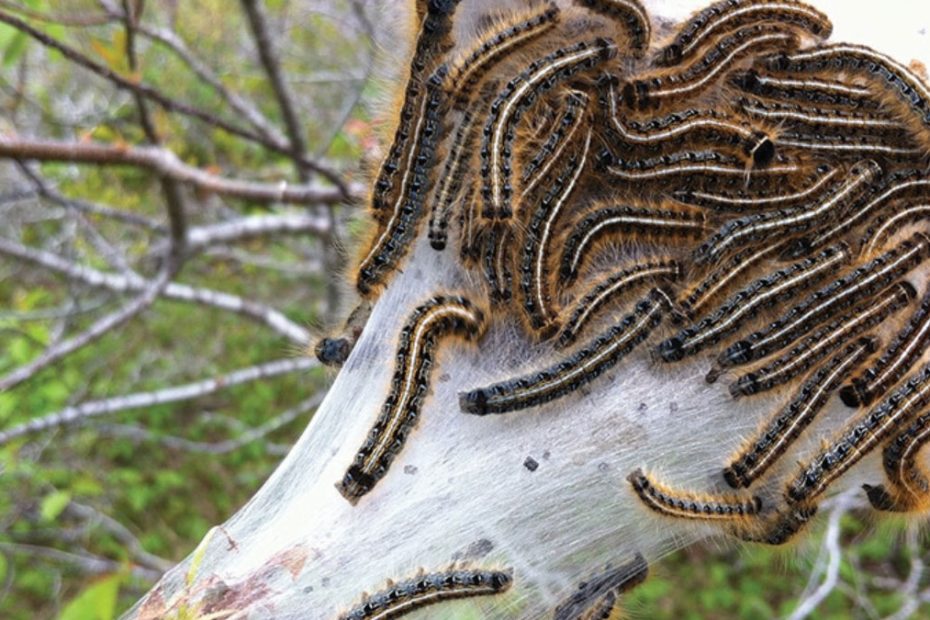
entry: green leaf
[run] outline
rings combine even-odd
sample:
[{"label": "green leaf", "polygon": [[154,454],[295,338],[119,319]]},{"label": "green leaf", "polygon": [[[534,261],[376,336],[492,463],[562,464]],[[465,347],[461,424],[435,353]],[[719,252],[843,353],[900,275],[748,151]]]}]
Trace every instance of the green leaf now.
[{"label": "green leaf", "polygon": [[11,39],[4,51],[2,61],[3,66],[10,66],[19,60],[26,49],[27,35],[22,32],[17,32]]},{"label": "green leaf", "polygon": [[53,491],[44,497],[41,503],[40,512],[44,521],[52,521],[56,519],[71,501],[71,493],[63,491]]},{"label": "green leaf", "polygon": [[124,574],[112,574],[104,577],[92,583],[66,605],[57,620],[112,620],[115,616],[116,604],[120,585],[124,578]]}]

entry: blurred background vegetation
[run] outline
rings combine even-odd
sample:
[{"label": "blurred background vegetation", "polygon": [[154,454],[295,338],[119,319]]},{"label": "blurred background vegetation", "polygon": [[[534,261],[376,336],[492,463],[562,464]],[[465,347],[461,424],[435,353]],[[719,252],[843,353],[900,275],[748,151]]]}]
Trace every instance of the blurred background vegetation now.
[{"label": "blurred background vegetation", "polygon": [[[331,377],[303,354],[321,328],[338,320],[342,305],[340,280],[361,224],[366,162],[378,161],[385,132],[378,121],[398,52],[398,21],[383,19],[401,0],[0,0],[0,617],[14,620],[52,618],[109,620],[133,603],[166,569],[189,553],[212,525],[224,521],[255,492],[306,426]],[[913,525],[904,536],[899,528],[878,528],[862,520],[848,497],[830,514],[834,527],[799,550],[784,552],[702,545],[677,553],[655,568],[653,578],[631,596],[630,613],[642,618],[756,618],[797,615],[798,600],[820,603],[803,612],[819,618],[883,618],[928,613],[922,560],[927,548]]]}]

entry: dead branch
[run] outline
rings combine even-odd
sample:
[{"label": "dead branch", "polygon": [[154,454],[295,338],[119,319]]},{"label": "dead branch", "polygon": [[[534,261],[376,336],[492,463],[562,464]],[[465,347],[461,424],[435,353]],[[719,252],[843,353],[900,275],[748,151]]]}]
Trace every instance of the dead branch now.
[{"label": "dead branch", "polygon": [[[109,81],[116,87],[149,99],[168,111],[186,115],[221,129],[231,134],[259,144],[271,150],[284,155],[293,155],[290,145],[273,142],[260,135],[222,119],[207,111],[168,97],[152,86],[124,76],[93,60],[77,50],[34,28],[22,20],[0,9],[0,21],[26,34],[43,45],[59,52],[70,61]],[[300,164],[321,175],[334,185],[341,196],[346,200],[349,196],[349,192],[340,174],[317,162],[304,158]]]},{"label": "dead branch", "polygon": [[[0,157],[26,160],[49,161],[104,165],[128,165],[145,168],[157,173],[191,185],[202,191],[262,203],[276,202],[308,205],[319,204],[325,205],[342,203],[344,196],[338,189],[325,187],[316,184],[302,185],[290,185],[285,181],[275,184],[247,181],[221,177],[182,162],[172,151],[162,147],[114,145],[31,139],[0,135]],[[354,185],[350,187],[351,196],[360,196],[363,190],[360,185]]]},{"label": "dead branch", "polygon": [[95,426],[96,430],[109,435],[114,435],[138,441],[153,441],[167,448],[180,451],[215,455],[228,453],[264,438],[269,434],[285,426],[318,406],[326,393],[318,393],[275,416],[259,426],[245,430],[237,437],[217,442],[199,442],[176,436],[157,434],[143,427],[127,425],[118,425],[112,424]]},{"label": "dead branch", "polygon": [[[292,153],[296,161],[301,162],[306,151],[306,143],[303,136],[303,131],[297,115],[292,96],[280,70],[280,65],[267,26],[265,16],[257,0],[242,0],[242,2],[259,56],[262,65],[268,78],[282,115],[285,125]],[[302,172],[301,177],[302,182],[307,182],[306,176]]]},{"label": "dead branch", "polygon": [[[305,346],[311,337],[307,330],[289,319],[281,312],[271,307],[231,294],[204,288],[198,288],[175,282],[169,282],[161,293],[167,299],[195,303],[233,312],[261,322],[300,346]],[[0,237],[0,253],[33,263],[90,286],[122,293],[144,291],[153,286],[152,282],[134,273],[120,275],[102,272],[84,265],[78,265],[52,253],[27,247]]]},{"label": "dead branch", "polygon": [[[0,542],[0,550],[27,556],[33,559],[41,559],[70,565],[88,574],[106,574],[119,572],[125,568],[123,563],[88,554],[77,554],[37,545],[18,543]],[[160,578],[163,572],[140,566],[131,567],[131,573],[134,577],[150,581],[154,581]]]},{"label": "dead branch", "polygon": [[39,417],[4,431],[0,432],[0,445],[19,437],[51,429],[83,423],[91,418],[120,412],[128,410],[195,399],[238,385],[296,372],[308,370],[320,366],[316,359],[308,358],[289,358],[270,362],[234,371],[222,376],[151,392],[143,392],[93,401],[70,407]]},{"label": "dead branch", "polygon": [[143,547],[141,541],[122,523],[90,506],[79,503],[72,500],[64,510],[65,514],[88,522],[94,526],[98,526],[106,531],[123,544],[136,562],[144,566],[160,572],[168,571],[174,565],[172,561],[147,552]]},{"label": "dead branch", "polygon": [[33,361],[15,370],[0,378],[0,392],[8,390],[30,379],[44,369],[97,340],[112,330],[123,324],[150,306],[170,280],[174,272],[174,267],[163,270],[141,294],[116,311],[101,318],[84,331],[70,338],[64,340],[50,347]]}]

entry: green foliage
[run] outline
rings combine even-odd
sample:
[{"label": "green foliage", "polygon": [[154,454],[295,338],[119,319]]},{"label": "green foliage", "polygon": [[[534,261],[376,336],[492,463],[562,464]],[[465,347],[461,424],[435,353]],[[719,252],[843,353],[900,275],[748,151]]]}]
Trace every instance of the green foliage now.
[{"label": "green foliage", "polygon": [[125,581],[125,574],[115,574],[106,576],[95,581],[89,585],[63,608],[57,620],[111,620],[116,617],[116,609],[120,585]]}]

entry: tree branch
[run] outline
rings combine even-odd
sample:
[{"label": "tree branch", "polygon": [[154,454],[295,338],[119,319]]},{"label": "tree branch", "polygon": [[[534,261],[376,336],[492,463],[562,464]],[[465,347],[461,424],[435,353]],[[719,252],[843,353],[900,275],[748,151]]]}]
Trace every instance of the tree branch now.
[{"label": "tree branch", "polygon": [[67,209],[74,209],[78,211],[116,220],[126,224],[143,228],[155,232],[164,233],[168,230],[164,225],[150,218],[137,214],[89,202],[79,199],[64,196],[52,187],[49,182],[21,161],[17,161],[18,167],[24,175],[28,177],[35,186],[38,194],[53,203]]},{"label": "tree branch", "polygon": [[229,106],[233,110],[248,122],[267,139],[278,144],[284,144],[286,139],[258,108],[245,98],[227,88],[212,69],[194,55],[183,40],[174,31],[162,28],[155,28],[140,24],[136,27],[140,34],[168,48],[184,62],[199,79],[210,86]]},{"label": "tree branch", "polygon": [[[286,82],[281,74],[279,62],[269,35],[264,14],[257,0],[242,0],[242,4],[245,10],[261,63],[270,82],[284,121],[292,152],[297,162],[302,161],[306,152],[306,143],[303,136],[303,132]],[[307,182],[306,174],[301,173],[301,182]],[[305,170],[301,164],[300,169]]]},{"label": "tree branch", "polygon": [[[22,20],[0,9],[0,21],[28,35],[43,45],[56,50],[72,62],[111,82],[116,87],[152,100],[167,111],[180,113],[197,119],[239,137],[258,143],[271,150],[284,155],[294,155],[289,145],[271,141],[264,137],[226,121],[207,111],[168,97],[152,86],[124,76],[93,60],[77,50],[34,28]],[[314,161],[303,158],[301,164],[324,177],[334,185],[344,199],[348,199],[350,194],[341,176],[336,172]]]},{"label": "tree branch", "polygon": [[[18,554],[24,554],[34,559],[45,559],[74,566],[86,573],[96,574],[119,573],[125,566],[120,562],[86,554],[77,554],[63,551],[53,548],[29,544],[0,542],[0,550]],[[134,577],[153,582],[158,580],[164,572],[143,567],[132,567],[131,572]]]},{"label": "tree branch", "polygon": [[4,431],[0,432],[0,446],[16,438],[50,429],[82,423],[93,417],[134,409],[199,398],[234,386],[295,372],[308,370],[319,366],[319,362],[311,358],[296,358],[279,360],[234,371],[225,375],[192,383],[151,392],[144,392],[88,402],[45,415]]},{"label": "tree branch", "polygon": [[188,242],[191,250],[196,251],[212,245],[234,243],[258,237],[281,234],[311,234],[317,236],[324,236],[330,231],[330,221],[324,216],[305,214],[283,214],[251,216],[207,226],[190,228]]},{"label": "tree branch", "polygon": [[153,303],[174,273],[174,268],[166,266],[156,279],[137,297],[116,311],[101,318],[84,331],[70,338],[63,340],[52,346],[31,362],[15,370],[0,378],[0,392],[11,389],[30,379],[41,371],[102,337],[108,332],[118,327],[144,310]]},{"label": "tree branch", "polygon": [[[187,231],[186,204],[178,183],[169,175],[160,174],[158,177],[165,200],[169,223],[170,245],[168,252],[179,267],[186,253]],[[126,38],[126,54],[130,72],[139,73],[138,59],[135,49],[135,25],[142,16],[133,13],[133,5],[127,0],[122,0]],[[159,147],[161,143],[144,98],[139,92],[134,92],[133,97],[135,101],[141,126],[148,141],[154,146]],[[139,2],[138,7],[140,11],[144,10],[144,2]]]},{"label": "tree branch", "polygon": [[126,526],[109,516],[92,507],[71,500],[65,509],[65,514],[87,521],[100,526],[125,546],[136,562],[159,572],[165,572],[174,566],[174,562],[145,551],[140,541]]},{"label": "tree branch", "polygon": [[[306,346],[310,338],[309,332],[274,308],[230,294],[205,288],[197,288],[171,281],[164,288],[162,294],[165,299],[195,303],[230,311],[251,318],[264,324],[301,346]],[[30,248],[0,237],[0,253],[34,263],[90,286],[106,289],[121,293],[143,291],[151,287],[153,283],[137,274],[120,275],[102,272],[87,266],[75,264],[55,254]]]},{"label": "tree branch", "polygon": [[[220,177],[184,163],[171,151],[162,147],[144,146],[112,145],[93,143],[82,143],[32,139],[0,135],[0,157],[30,160],[66,162],[105,165],[129,165],[145,168],[182,182],[188,183],[203,191],[261,203],[278,202],[296,204],[335,204],[343,202],[344,195],[336,188],[326,188],[319,185],[290,185],[285,181],[275,184],[247,181]],[[362,189],[359,184],[349,188],[353,196],[361,195]]]},{"label": "tree branch", "polygon": [[812,594],[802,600],[787,620],[802,620],[809,617],[830,593],[836,588],[839,578],[842,556],[842,552],[839,540],[841,532],[840,522],[842,518],[850,509],[850,503],[860,491],[857,487],[835,497],[835,506],[830,512],[827,531],[824,537],[823,545],[828,557],[828,562],[823,581]]},{"label": "tree branch", "polygon": [[122,425],[103,425],[95,427],[96,430],[110,434],[141,441],[154,441],[167,448],[181,451],[216,455],[229,453],[265,437],[269,434],[285,426],[306,413],[316,408],[322,400],[326,393],[318,393],[272,418],[259,426],[246,430],[237,437],[217,442],[198,442],[181,437],[160,435],[141,427]]}]

